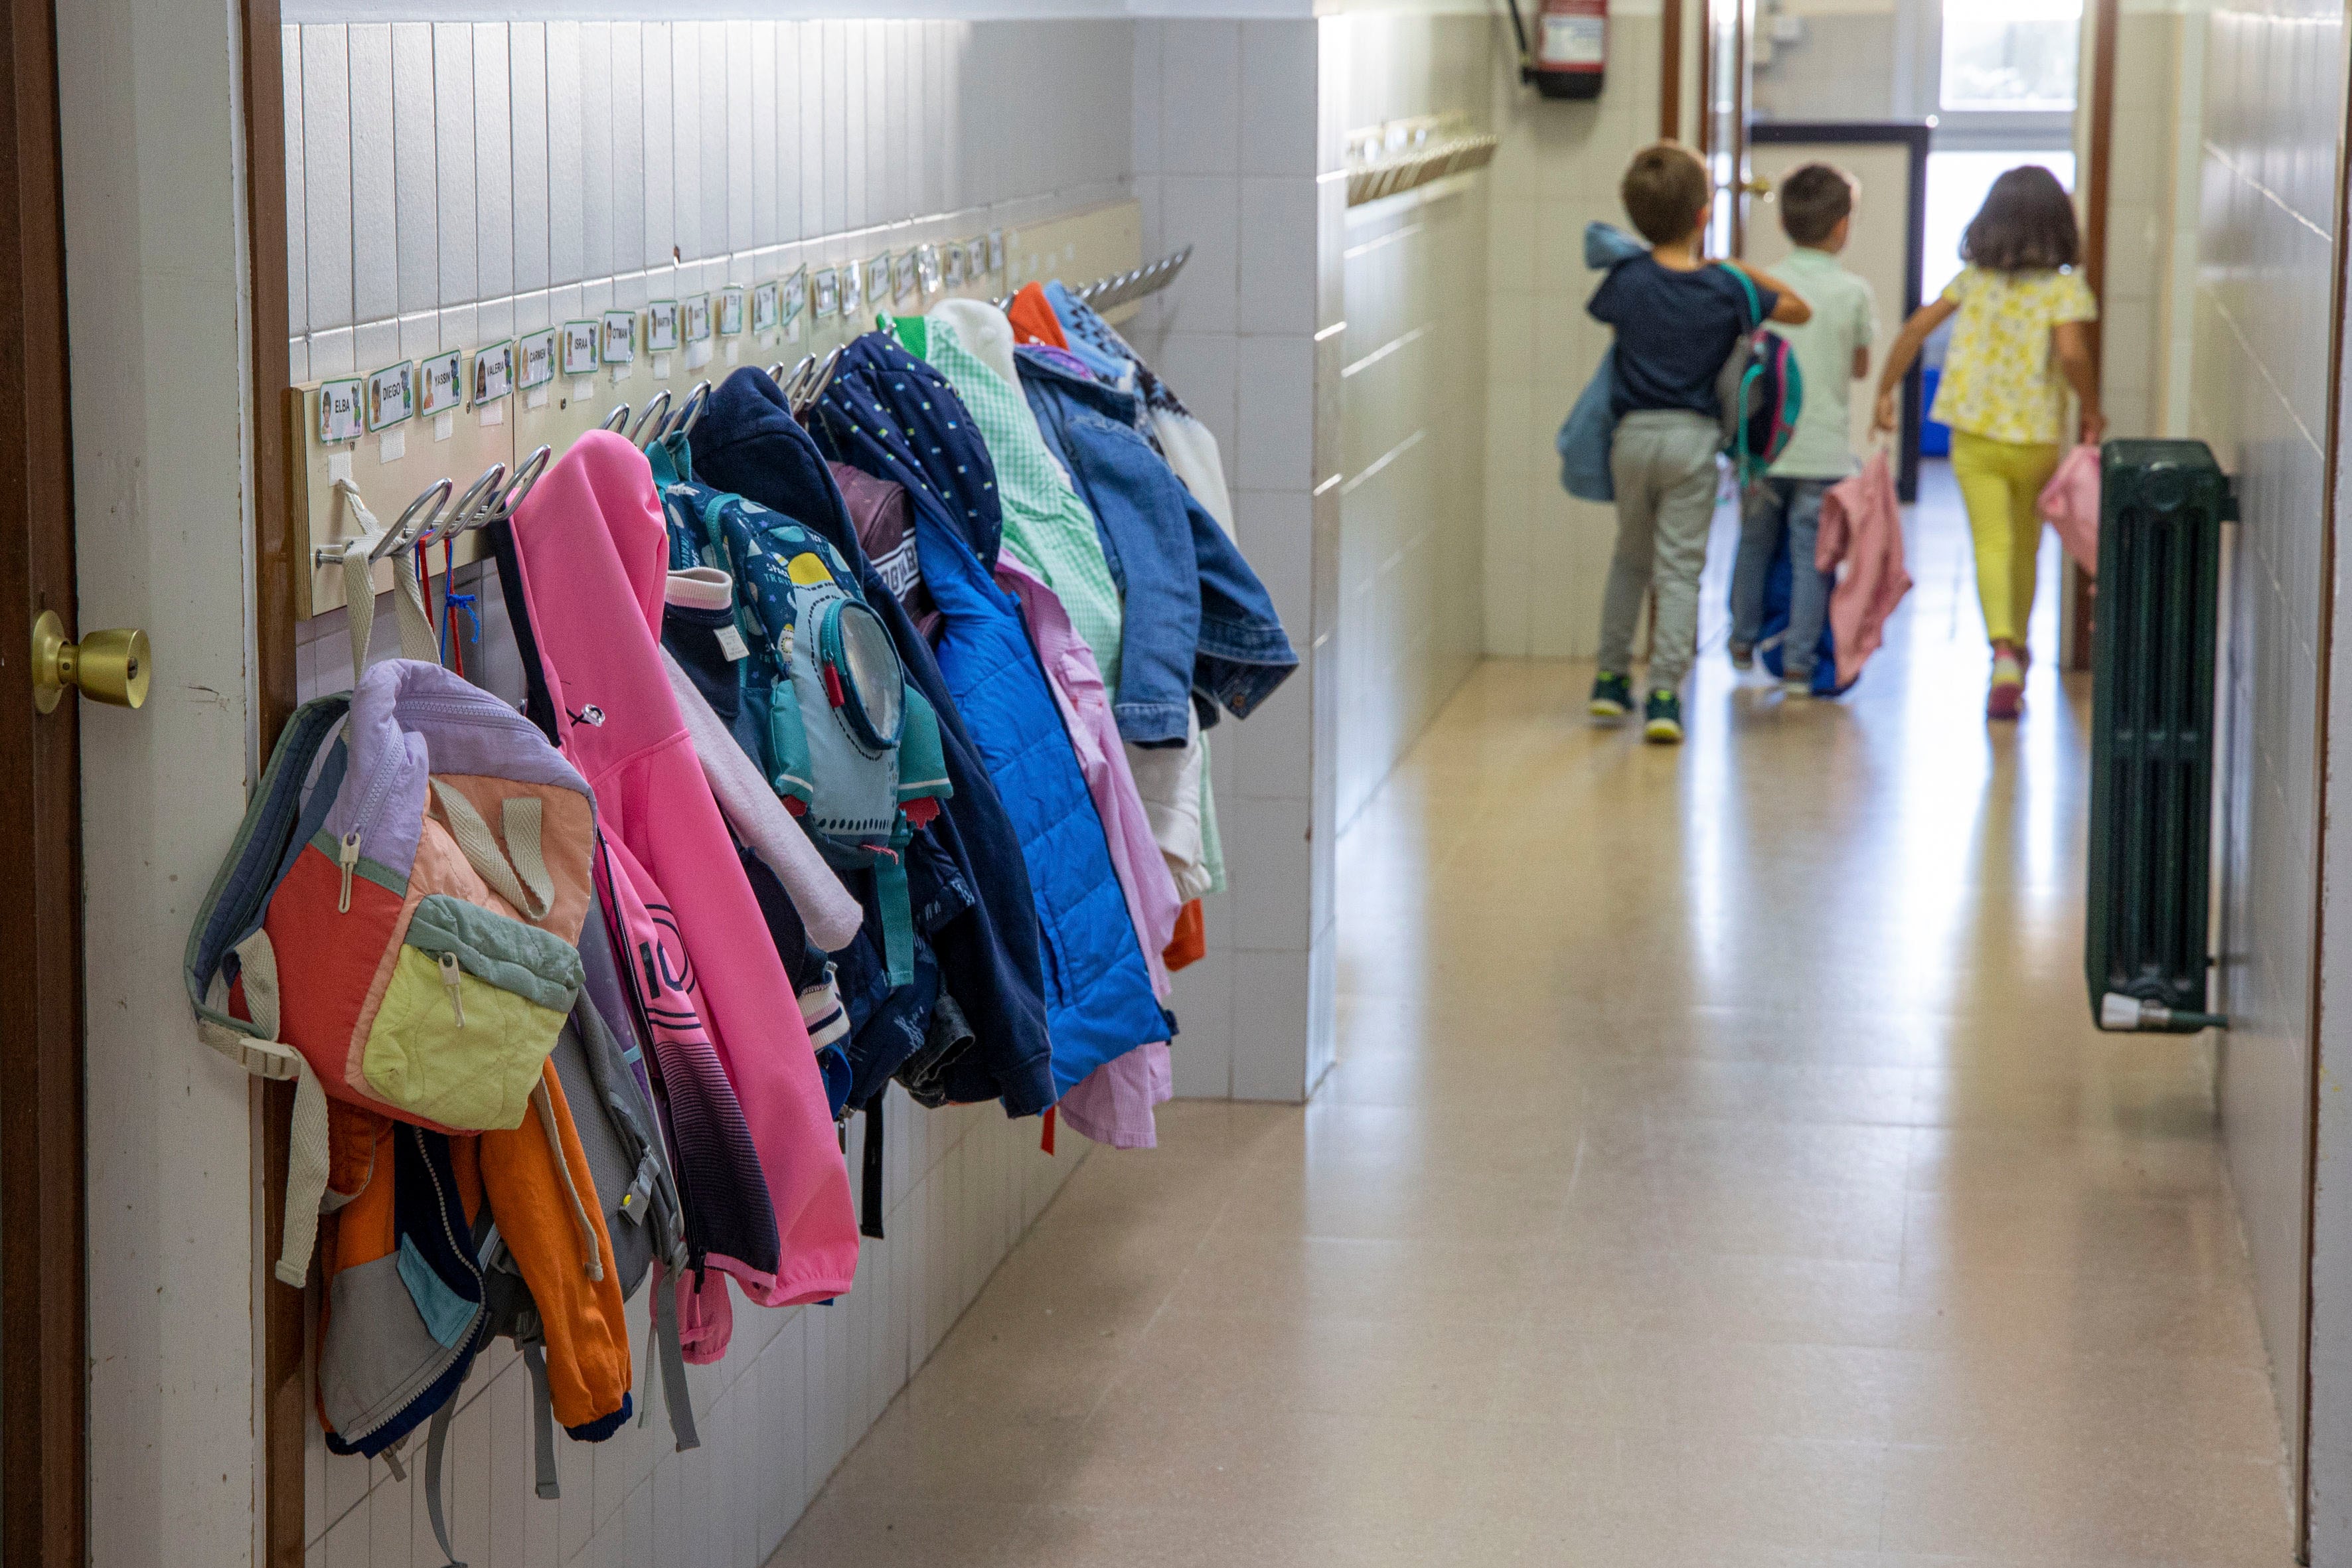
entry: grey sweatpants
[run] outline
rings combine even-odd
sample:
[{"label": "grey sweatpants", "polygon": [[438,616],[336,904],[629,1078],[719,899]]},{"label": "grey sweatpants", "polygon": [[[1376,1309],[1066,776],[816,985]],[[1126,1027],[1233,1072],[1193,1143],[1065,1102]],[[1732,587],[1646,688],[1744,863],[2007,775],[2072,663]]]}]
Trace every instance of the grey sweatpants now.
[{"label": "grey sweatpants", "polygon": [[1645,591],[1655,582],[1656,598],[1653,652],[1644,689],[1677,689],[1695,658],[1699,581],[1717,490],[1717,456],[1722,441],[1717,420],[1696,413],[1677,410],[1637,410],[1618,421],[1612,448],[1612,470],[1620,527],[1604,594],[1598,665],[1602,673],[1630,673],[1633,638]]}]

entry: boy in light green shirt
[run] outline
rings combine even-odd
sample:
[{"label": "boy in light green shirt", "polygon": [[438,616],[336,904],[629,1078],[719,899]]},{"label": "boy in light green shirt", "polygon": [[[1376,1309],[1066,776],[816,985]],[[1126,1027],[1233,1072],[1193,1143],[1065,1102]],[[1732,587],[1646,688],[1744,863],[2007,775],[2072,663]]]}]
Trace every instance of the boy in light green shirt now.
[{"label": "boy in light green shirt", "polygon": [[1853,382],[1868,374],[1875,326],[1870,288],[1836,260],[1850,237],[1854,184],[1843,171],[1818,162],[1796,169],[1782,182],[1778,200],[1782,227],[1796,247],[1779,271],[1814,307],[1810,321],[1778,329],[1789,342],[1798,363],[1804,393],[1799,419],[1786,448],[1746,497],[1741,540],[1733,574],[1731,656],[1735,668],[1750,669],[1763,622],[1765,588],[1769,566],[1785,531],[1791,562],[1790,618],[1782,646],[1784,692],[1791,698],[1809,697],[1832,579],[1813,567],[1820,510],[1828,488],[1855,471],[1851,442],[1850,394]]}]

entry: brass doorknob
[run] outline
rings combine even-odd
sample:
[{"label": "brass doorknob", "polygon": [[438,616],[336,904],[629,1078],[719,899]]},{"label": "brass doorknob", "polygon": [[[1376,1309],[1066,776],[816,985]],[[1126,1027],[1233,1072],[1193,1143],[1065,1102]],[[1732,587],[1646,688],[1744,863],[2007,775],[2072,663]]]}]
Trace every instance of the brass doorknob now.
[{"label": "brass doorknob", "polygon": [[44,611],[35,622],[32,639],[32,669],[37,709],[44,714],[55,710],[67,685],[78,688],[85,697],[110,704],[135,709],[142,706],[152,680],[152,658],[147,634],[136,628],[106,629],[87,634],[78,644],[65,640],[62,622],[54,611]]}]

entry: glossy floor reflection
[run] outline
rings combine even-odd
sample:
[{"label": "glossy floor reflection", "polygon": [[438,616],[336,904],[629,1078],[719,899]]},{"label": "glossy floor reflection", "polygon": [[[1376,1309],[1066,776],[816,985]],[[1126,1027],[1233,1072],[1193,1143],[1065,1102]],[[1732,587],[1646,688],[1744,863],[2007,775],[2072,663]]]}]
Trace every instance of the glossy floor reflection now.
[{"label": "glossy floor reflection", "polygon": [[775,1561],[793,1564],[1487,1564],[2263,1565],[2290,1562],[2284,1474],[2242,1247],[2211,1122],[2210,1048],[2198,1041],[2102,1037],[2089,1026],[2079,969],[2085,689],[2050,672],[2055,621],[2044,613],[2026,721],[1990,735],[1978,717],[1984,668],[1963,533],[1938,473],[1911,546],[1917,589],[1848,700],[1795,706],[1727,669],[1716,624],[1679,753],[1581,722],[1589,666],[1496,662],[1481,668],[1343,840],[1340,1060],[1311,1107],[1171,1106],[1157,1154],[1092,1158],[824,1491]]}]

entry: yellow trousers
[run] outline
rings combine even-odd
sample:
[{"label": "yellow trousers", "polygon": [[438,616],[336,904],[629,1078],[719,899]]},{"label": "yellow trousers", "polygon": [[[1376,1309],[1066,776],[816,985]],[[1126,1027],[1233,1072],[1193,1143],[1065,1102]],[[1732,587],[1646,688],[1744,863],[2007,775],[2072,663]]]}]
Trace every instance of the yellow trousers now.
[{"label": "yellow trousers", "polygon": [[2037,500],[2062,457],[2059,445],[2008,442],[1955,430],[1951,437],[1951,468],[1963,498],[1973,540],[1979,593],[1989,640],[2024,646],[2036,588],[2036,563],[2042,525]]}]

